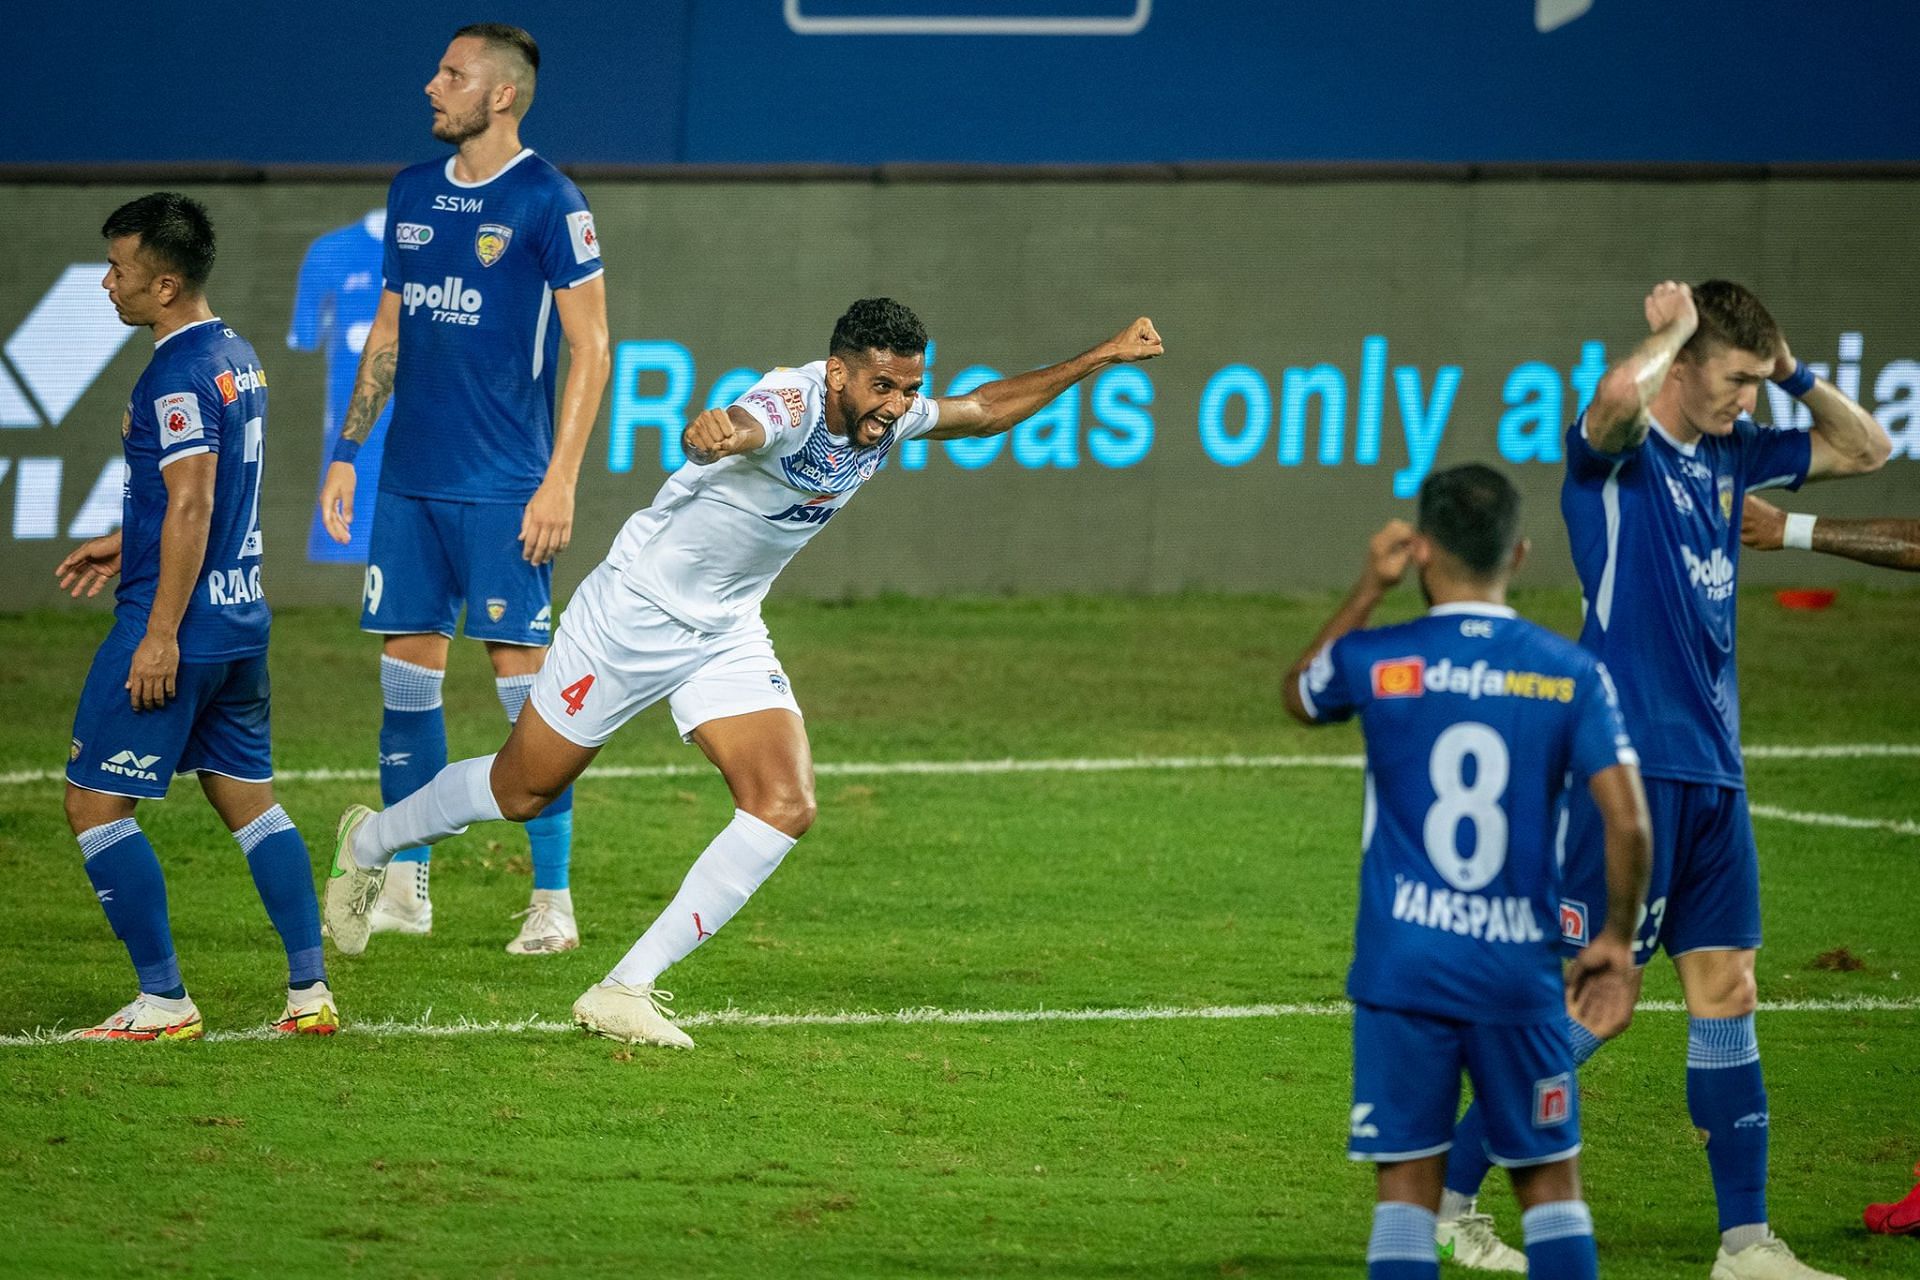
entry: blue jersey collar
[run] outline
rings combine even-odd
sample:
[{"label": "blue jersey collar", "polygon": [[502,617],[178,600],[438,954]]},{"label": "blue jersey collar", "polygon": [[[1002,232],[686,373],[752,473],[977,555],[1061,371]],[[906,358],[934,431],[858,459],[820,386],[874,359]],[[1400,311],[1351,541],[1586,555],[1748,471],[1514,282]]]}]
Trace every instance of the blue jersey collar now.
[{"label": "blue jersey collar", "polygon": [[1679,441],[1660,423],[1649,414],[1648,420],[1652,431],[1657,433],[1668,444],[1684,456],[1691,457],[1696,453],[1700,442],[1698,437],[1692,442],[1683,444]]}]

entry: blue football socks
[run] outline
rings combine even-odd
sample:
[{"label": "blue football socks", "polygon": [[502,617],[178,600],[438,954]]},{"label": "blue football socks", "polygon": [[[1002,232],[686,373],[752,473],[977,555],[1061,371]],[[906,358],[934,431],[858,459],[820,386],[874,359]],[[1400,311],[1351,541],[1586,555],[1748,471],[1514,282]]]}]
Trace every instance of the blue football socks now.
[{"label": "blue football socks", "polygon": [[[384,709],[380,737],[380,779],[383,804],[390,806],[425,786],[447,764],[447,743],[441,691],[445,673],[383,655],[379,666]],[[431,858],[431,847],[423,846],[396,852],[394,862],[425,862]]]},{"label": "blue football socks", "polygon": [[179,1000],[186,994],[170,932],[165,884],[161,868],[151,843],[134,819],[126,818],[89,829],[78,837],[88,877],[114,931],[127,947],[142,993]]},{"label": "blue football socks", "polygon": [[1402,1202],[1384,1201],[1376,1204],[1367,1253],[1367,1280],[1438,1280],[1439,1264],[1435,1239],[1436,1213],[1421,1206]]},{"label": "blue football socks", "polygon": [[1695,1125],[1708,1135],[1707,1152],[1722,1232],[1767,1223],[1766,1186],[1768,1159],[1768,1107],[1752,1013],[1742,1017],[1713,1019],[1689,1018],[1687,1085],[1688,1110]]},{"label": "blue football socks", "polygon": [[282,807],[277,804],[233,834],[247,859],[256,889],[287,952],[290,989],[298,990],[326,980],[320,921],[310,856],[306,845]]},{"label": "blue football socks", "polygon": [[1522,1214],[1522,1224],[1529,1276],[1553,1280],[1596,1280],[1597,1260],[1591,1213],[1584,1201],[1570,1200],[1537,1205]]}]

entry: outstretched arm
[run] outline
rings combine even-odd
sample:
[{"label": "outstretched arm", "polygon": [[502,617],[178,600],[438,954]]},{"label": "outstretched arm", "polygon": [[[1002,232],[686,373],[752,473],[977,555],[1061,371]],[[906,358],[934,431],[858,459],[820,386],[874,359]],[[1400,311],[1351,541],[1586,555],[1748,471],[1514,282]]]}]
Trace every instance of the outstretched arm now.
[{"label": "outstretched arm", "polygon": [[1389,522],[1370,539],[1368,561],[1358,581],[1340,606],[1290,668],[1283,683],[1283,702],[1288,713],[1303,723],[1315,726],[1322,722],[1309,712],[1300,692],[1300,679],[1318,655],[1346,634],[1364,626],[1383,597],[1404,575],[1409,563],[1415,531],[1409,523],[1396,519]]},{"label": "outstretched arm", "polygon": [[397,359],[401,299],[399,293],[387,288],[382,294],[360,360],[355,387],[335,453],[324,480],[320,502],[323,525],[336,543],[348,544],[354,511],[355,473],[352,460],[377,423],[393,390]]},{"label": "outstretched arm", "polygon": [[1621,454],[1643,443],[1650,424],[1647,408],[1659,391],[1675,356],[1698,327],[1698,316],[1688,284],[1668,280],[1657,285],[1645,300],[1644,309],[1651,333],[1630,355],[1606,371],[1585,414],[1585,434],[1589,445],[1603,454]]},{"label": "outstretched arm", "polygon": [[1144,361],[1164,353],[1164,345],[1150,319],[1142,316],[1113,338],[1067,361],[982,385],[966,396],[938,398],[938,422],[927,438],[938,439],[992,436],[1006,431],[1044,407],[1073,384],[1111,365]]},{"label": "outstretched arm", "polygon": [[1741,541],[1754,550],[1776,550],[1788,545],[1788,532],[1793,534],[1792,546],[1897,570],[1920,571],[1920,520],[1884,518],[1853,519],[1791,515],[1750,493],[1745,500]]}]

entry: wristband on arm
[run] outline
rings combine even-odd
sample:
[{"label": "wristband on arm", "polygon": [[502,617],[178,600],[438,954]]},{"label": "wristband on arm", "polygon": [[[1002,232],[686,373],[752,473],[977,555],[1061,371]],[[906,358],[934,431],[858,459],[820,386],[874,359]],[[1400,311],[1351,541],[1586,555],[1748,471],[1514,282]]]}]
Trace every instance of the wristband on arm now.
[{"label": "wristband on arm", "polygon": [[1807,550],[1812,550],[1812,534],[1817,519],[1814,515],[1802,513],[1790,513],[1786,517],[1782,544],[1783,548]]},{"label": "wristband on arm", "polygon": [[361,443],[342,436],[335,444],[330,458],[330,462],[353,464],[361,447]]},{"label": "wristband on arm", "polygon": [[1803,397],[1814,387],[1817,378],[1804,361],[1796,360],[1794,371],[1786,377],[1775,380],[1775,384],[1790,395],[1797,399]]}]

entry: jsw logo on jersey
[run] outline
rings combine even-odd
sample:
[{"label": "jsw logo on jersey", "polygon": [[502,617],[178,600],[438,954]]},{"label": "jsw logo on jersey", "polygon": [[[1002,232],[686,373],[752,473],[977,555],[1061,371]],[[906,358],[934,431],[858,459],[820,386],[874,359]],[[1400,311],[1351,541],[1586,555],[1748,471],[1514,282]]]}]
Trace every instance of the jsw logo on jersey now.
[{"label": "jsw logo on jersey", "polygon": [[840,508],[829,504],[839,495],[823,494],[802,503],[796,503],[775,514],[763,516],[767,521],[815,525],[825,525]]},{"label": "jsw logo on jersey", "polygon": [[1734,590],[1735,564],[1717,547],[1712,548],[1704,559],[1683,544],[1679,550],[1692,584],[1704,591],[1708,599],[1718,601],[1728,599]]},{"label": "jsw logo on jersey", "polygon": [[403,286],[402,299],[409,315],[413,315],[423,306],[427,307],[434,321],[476,326],[479,322],[483,299],[479,290],[466,287],[462,277],[448,276],[439,284],[429,286],[416,282],[408,282]]}]

